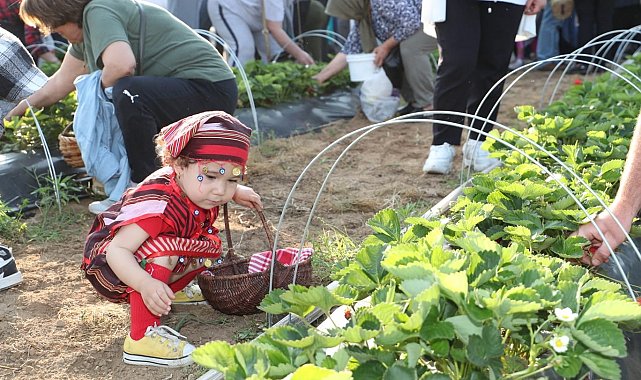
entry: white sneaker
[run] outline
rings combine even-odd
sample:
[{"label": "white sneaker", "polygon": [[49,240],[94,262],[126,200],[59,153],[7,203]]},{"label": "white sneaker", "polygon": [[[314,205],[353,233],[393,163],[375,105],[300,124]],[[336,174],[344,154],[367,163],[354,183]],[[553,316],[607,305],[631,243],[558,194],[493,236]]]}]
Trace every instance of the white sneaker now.
[{"label": "white sneaker", "polygon": [[90,212],[96,215],[97,215],[107,210],[110,206],[114,204],[116,202],[109,199],[104,199],[106,200],[99,201],[95,201],[89,204],[88,208]]},{"label": "white sneaker", "polygon": [[472,170],[477,171],[483,171],[489,168],[500,165],[500,161],[489,156],[489,152],[481,148],[481,146],[485,141],[469,140],[463,145],[463,162],[466,167],[472,165]]},{"label": "white sneaker", "polygon": [[430,148],[428,157],[423,166],[423,171],[427,173],[447,174],[451,171],[453,164],[453,159],[455,155],[455,151],[454,147],[447,143],[440,145],[432,145]]}]

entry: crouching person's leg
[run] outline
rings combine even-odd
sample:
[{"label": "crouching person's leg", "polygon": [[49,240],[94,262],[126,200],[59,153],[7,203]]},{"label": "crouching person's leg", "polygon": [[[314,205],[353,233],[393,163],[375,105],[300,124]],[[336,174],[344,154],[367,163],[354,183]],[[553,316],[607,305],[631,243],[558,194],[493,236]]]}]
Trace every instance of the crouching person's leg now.
[{"label": "crouching person's leg", "polygon": [[[191,354],[195,347],[187,342],[184,337],[169,327],[160,325],[160,316],[153,314],[147,307],[140,293],[134,291],[130,295],[131,330],[124,343],[123,361],[128,364],[174,367],[184,366],[192,363]],[[146,262],[145,269],[153,278],[165,283],[169,284],[172,276],[172,272],[178,261],[177,257],[168,256],[156,258],[151,262]]]},{"label": "crouching person's leg", "polygon": [[205,304],[206,301],[196,280],[198,274],[205,270],[205,268],[202,264],[203,259],[191,259],[198,263],[196,268],[190,271],[186,271],[178,275],[174,274],[169,285],[171,289],[175,294],[175,298],[172,303],[175,305],[186,304]]}]

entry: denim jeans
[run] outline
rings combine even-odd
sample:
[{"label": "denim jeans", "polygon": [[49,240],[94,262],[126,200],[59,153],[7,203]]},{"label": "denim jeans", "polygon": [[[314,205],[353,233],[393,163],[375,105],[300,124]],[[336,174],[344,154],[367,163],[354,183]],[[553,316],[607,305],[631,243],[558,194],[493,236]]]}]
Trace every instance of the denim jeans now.
[{"label": "denim jeans", "polygon": [[557,19],[553,15],[551,6],[549,2],[544,9],[538,35],[536,52],[538,60],[544,60],[559,55],[559,47],[560,29],[565,21]]}]

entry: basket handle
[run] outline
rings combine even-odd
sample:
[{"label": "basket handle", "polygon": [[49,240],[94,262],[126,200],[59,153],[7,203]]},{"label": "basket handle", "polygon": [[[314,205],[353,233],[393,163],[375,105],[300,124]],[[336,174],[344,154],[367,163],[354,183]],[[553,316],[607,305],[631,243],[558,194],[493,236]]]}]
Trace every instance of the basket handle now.
[{"label": "basket handle", "polygon": [[267,223],[264,213],[257,208],[254,208],[255,211],[261,220],[265,234],[269,243],[269,247],[268,249],[272,255],[271,257],[272,263],[274,266],[274,279],[278,285],[278,283],[282,283],[282,279],[288,277],[293,270],[294,272],[296,265],[287,266],[279,262],[276,258],[275,252],[271,252],[274,247],[274,244],[272,235]]},{"label": "basket handle", "polygon": [[[226,258],[230,260],[233,264],[234,273],[239,275],[240,271],[236,266],[235,261],[230,259],[235,258],[235,250],[233,246],[233,240],[232,242],[231,232],[229,224],[228,205],[226,202],[223,206],[223,211],[226,240],[227,240],[227,251]],[[254,210],[257,214],[261,220],[265,234],[269,243],[269,249],[271,253],[273,245],[273,238],[265,217],[263,212],[257,208],[254,208]]]},{"label": "basket handle", "polygon": [[70,135],[70,128],[73,136],[76,133],[73,133],[73,123],[68,123],[60,133],[62,136],[66,136]]},{"label": "basket handle", "polygon": [[235,256],[235,250],[233,245],[229,223],[228,210],[228,206],[226,202],[223,206],[224,221],[225,231],[227,243],[227,253],[225,257],[227,259],[232,263],[232,268],[235,276],[241,273],[240,269],[236,263]]}]

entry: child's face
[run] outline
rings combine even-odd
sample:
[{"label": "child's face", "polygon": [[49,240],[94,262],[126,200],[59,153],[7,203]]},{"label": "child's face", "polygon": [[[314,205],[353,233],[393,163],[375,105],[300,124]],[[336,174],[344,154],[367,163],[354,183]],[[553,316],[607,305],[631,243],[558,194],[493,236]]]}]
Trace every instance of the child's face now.
[{"label": "child's face", "polygon": [[238,183],[241,179],[242,171],[239,166],[235,166],[230,163],[222,163],[208,162],[206,163],[191,163],[186,167],[175,167],[177,181],[182,190],[194,204],[204,209],[209,209],[226,203],[231,200],[236,190]]}]

